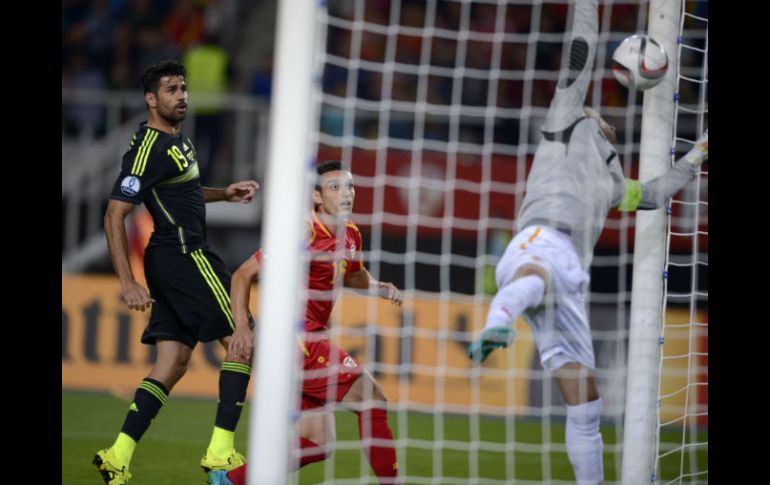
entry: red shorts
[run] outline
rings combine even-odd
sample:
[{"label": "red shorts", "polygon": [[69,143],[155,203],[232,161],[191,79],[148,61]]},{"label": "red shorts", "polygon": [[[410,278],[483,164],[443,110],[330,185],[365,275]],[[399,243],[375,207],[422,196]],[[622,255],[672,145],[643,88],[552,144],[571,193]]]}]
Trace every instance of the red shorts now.
[{"label": "red shorts", "polygon": [[301,409],[305,410],[324,406],[327,402],[340,402],[363,371],[361,366],[346,352],[330,342],[322,332],[310,334],[312,338],[304,341],[302,350],[304,354]]}]

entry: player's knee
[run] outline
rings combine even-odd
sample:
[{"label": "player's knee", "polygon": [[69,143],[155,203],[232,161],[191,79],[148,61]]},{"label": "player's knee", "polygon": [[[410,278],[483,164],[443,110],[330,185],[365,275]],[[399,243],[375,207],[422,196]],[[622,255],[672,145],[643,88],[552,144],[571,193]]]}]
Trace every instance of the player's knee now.
[{"label": "player's knee", "polygon": [[[594,401],[600,398],[595,380],[590,369],[576,362],[569,362],[557,368],[555,375],[565,401],[567,405],[574,406]],[[565,358],[562,354],[558,354],[552,358],[560,357]]]},{"label": "player's knee", "polygon": [[313,440],[317,445],[323,449],[325,459],[331,457],[334,450],[334,446],[330,446],[335,443],[336,439],[336,433],[334,429],[328,428],[322,433],[315,437],[317,439]]},{"label": "player's knee", "polygon": [[244,356],[240,354],[236,356],[236,355],[231,354],[228,350],[225,360],[229,362],[233,362],[251,366],[251,359]]},{"label": "player's knee", "polygon": [[596,401],[600,397],[597,390],[586,381],[582,381],[575,386],[564,396],[567,404],[572,405],[577,405],[589,402]]},{"label": "player's knee", "polygon": [[515,275],[515,279],[522,278],[528,276],[537,276],[541,278],[545,284],[549,279],[548,273],[544,267],[536,265],[526,264],[519,268]]},{"label": "player's knee", "polygon": [[309,417],[305,417],[298,430],[301,436],[318,446],[324,448],[326,456],[330,456],[331,450],[325,450],[327,445],[332,445],[336,440],[335,422],[333,417],[325,416],[312,415]]},{"label": "player's knee", "polygon": [[164,384],[169,391],[173,388],[178,381],[183,377],[187,370],[189,361],[174,361],[164,363],[156,362],[148,377],[155,379]]}]

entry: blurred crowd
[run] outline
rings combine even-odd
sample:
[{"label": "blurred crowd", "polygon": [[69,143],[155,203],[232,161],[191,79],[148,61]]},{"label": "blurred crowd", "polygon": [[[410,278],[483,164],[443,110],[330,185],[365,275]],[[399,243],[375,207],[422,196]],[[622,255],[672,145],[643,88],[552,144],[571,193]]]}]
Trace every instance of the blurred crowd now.
[{"label": "blurred crowd", "polygon": [[[399,26],[420,28],[425,35],[420,36],[401,31],[395,39],[366,29],[360,35],[360,49],[355,44],[358,33],[331,23],[327,33],[327,54],[333,57],[325,65],[323,88],[325,93],[341,97],[355,96],[366,101],[394,100],[413,103],[423,97],[430,105],[445,106],[460,104],[471,107],[519,108],[523,106],[547,107],[553,94],[562,53],[562,38],[538,38],[533,47],[527,37],[519,42],[493,42],[489,40],[470,39],[464,43],[458,41],[456,32],[491,34],[498,32],[527,35],[534,31],[543,34],[562,34],[567,24],[568,8],[566,4],[547,3],[535,5],[508,4],[502,16],[497,4],[481,3],[464,4],[449,0],[437,0],[435,12],[429,12],[424,1],[403,0],[397,14]],[[367,0],[362,12],[357,12],[355,2],[329,2],[330,17],[351,21],[363,15],[364,22],[384,26],[392,23],[392,2],[385,0]],[[516,145],[536,135],[536,128],[520,137],[518,116],[495,112],[493,142]],[[485,117],[460,113],[455,118],[458,141],[479,144],[485,141]],[[607,43],[606,71],[601,90],[601,105],[606,106],[626,106],[627,92],[611,78],[609,58],[618,42]],[[609,30],[629,34],[637,32],[638,5],[622,4],[611,6]],[[408,139],[414,136],[415,113],[393,108],[387,128],[390,137]],[[426,118],[424,133],[426,139],[447,141],[453,128],[449,115],[432,114]],[[325,133],[340,136],[343,131],[343,110],[331,103],[324,106],[321,128]],[[381,127],[378,117],[367,117],[363,112],[356,118],[355,135],[365,138],[376,138]],[[419,75],[397,67],[386,73],[381,67],[392,58],[398,64],[410,66],[429,66],[443,69],[431,69],[421,86]],[[338,60],[359,57],[364,63],[359,69],[351,69]],[[528,90],[525,71],[538,71]],[[392,81],[384,84],[391,92],[383,93],[383,76],[392,75]],[[457,67],[466,69],[455,76],[450,70]],[[533,25],[533,19],[539,19],[539,25]]]},{"label": "blurred crowd", "polygon": [[[395,22],[402,26],[420,28],[423,36],[401,31],[394,39],[365,27],[361,30],[350,30],[350,24],[328,26],[326,41],[327,60],[323,74],[323,90],[329,96],[322,108],[321,131],[338,136],[344,132],[345,111],[335,97],[377,102],[386,99],[407,104],[389,106],[387,137],[409,139],[415,137],[416,101],[424,98],[430,105],[511,108],[548,106],[557,80],[549,75],[557,72],[561,63],[562,40],[544,37],[512,42],[495,43],[485,40],[458,41],[456,32],[523,34],[564,32],[569,9],[565,3],[507,4],[501,16],[496,4],[475,2],[467,4],[453,0],[437,0],[435,12],[428,12],[424,0],[364,0],[327,0],[331,19],[351,21],[362,17],[367,25],[388,25]],[[143,68],[164,58],[182,58],[201,45],[216,45],[231,59],[237,46],[222,44],[222,33],[230,28],[224,7],[227,0],[63,0],[62,19],[62,87],[101,89],[140,89],[140,78]],[[601,32],[619,33],[600,50],[596,68],[605,68],[599,101],[602,106],[626,107],[629,94],[611,76],[610,56],[622,37],[641,31],[647,4],[618,3],[600,6]],[[432,114],[425,119],[423,138],[447,141],[456,128],[460,142],[481,143],[487,140],[484,115],[462,113],[458,116]],[[226,91],[270,97],[273,61],[270,57],[254,61],[254,69],[241,79],[235,79],[230,62],[225,73]],[[537,132],[519,134],[520,116],[495,112],[493,142],[513,145],[530,140]],[[99,111],[73,108],[63,121],[65,134],[76,134],[85,128],[98,131],[102,123]],[[354,113],[354,134],[364,138],[382,136],[381,110],[367,110],[359,106]],[[390,60],[403,65],[423,68],[418,76],[388,64]],[[466,68],[459,76],[437,68]],[[695,2],[696,8],[705,9],[706,2]],[[361,63],[349,64],[348,59],[360,59]]]},{"label": "blurred crowd", "polygon": [[[62,88],[101,90],[141,90],[141,75],[146,67],[164,59],[181,59],[188,67],[188,85],[220,92],[250,92],[250,80],[237,77],[232,60],[236,52],[232,21],[239,0],[62,0]],[[104,111],[96,106],[72,105],[65,108],[63,115],[63,135],[102,134],[104,129]],[[265,76],[263,69],[271,69],[270,63],[259,62],[253,76],[262,80]],[[251,93],[269,96],[269,88],[260,85]]]},{"label": "blurred crowd", "polygon": [[62,72],[63,84],[79,87],[95,87],[113,89],[141,89],[141,74],[145,66],[167,58],[179,58],[194,45],[218,38],[223,28],[222,0],[63,0],[62,15]]}]

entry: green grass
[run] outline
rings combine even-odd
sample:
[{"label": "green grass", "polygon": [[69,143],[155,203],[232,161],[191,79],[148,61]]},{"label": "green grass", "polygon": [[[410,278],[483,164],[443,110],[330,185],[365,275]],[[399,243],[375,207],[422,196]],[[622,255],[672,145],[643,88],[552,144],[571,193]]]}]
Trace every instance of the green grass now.
[{"label": "green grass", "polygon": [[[141,441],[135,452],[131,467],[133,485],[168,484],[205,484],[205,477],[198,464],[209,440],[216,407],[215,401],[171,398]],[[445,445],[439,448],[434,441],[436,429],[433,415],[413,412],[401,415],[390,413],[390,422],[397,439],[401,429],[406,430],[409,440],[425,440],[424,444],[410,442],[410,447],[398,449],[401,472],[413,477],[433,477],[436,473],[457,479],[468,477],[472,462],[477,460],[479,477],[502,480],[506,478],[506,458],[504,452],[453,450],[446,442],[451,441],[470,443],[471,421],[468,416],[444,415],[442,431]],[[92,485],[101,482],[91,460],[96,450],[112,444],[125,416],[129,402],[106,394],[62,392],[62,485]],[[346,441],[351,449],[337,449],[331,460],[334,464],[334,479],[353,479],[372,476],[356,442],[358,438],[356,418],[352,413],[342,411],[337,414],[337,437],[339,442]],[[544,480],[542,451],[531,452],[517,451],[514,455],[515,478],[521,480]],[[543,425],[539,420],[516,419],[514,431],[516,444],[538,444],[543,442]],[[478,419],[481,441],[504,444],[506,439],[505,419],[488,417]],[[605,478],[608,483],[617,479],[615,453],[611,450],[616,434],[613,426],[603,426]],[[552,480],[572,480],[572,470],[565,453],[552,451],[546,455],[550,465],[547,471]],[[327,462],[311,464],[301,470],[299,484],[306,485],[323,482]],[[236,447],[245,454],[247,450],[248,407],[242,417],[236,437]],[[678,474],[681,455],[675,454],[661,462],[663,477],[674,477]],[[554,420],[550,427],[550,442],[564,443],[564,424]],[[696,456],[699,467],[706,470],[707,450],[700,450]],[[680,442],[682,433],[671,432],[670,441]],[[707,440],[707,434],[705,430],[699,440]],[[686,454],[684,463],[689,464],[690,457]]]}]

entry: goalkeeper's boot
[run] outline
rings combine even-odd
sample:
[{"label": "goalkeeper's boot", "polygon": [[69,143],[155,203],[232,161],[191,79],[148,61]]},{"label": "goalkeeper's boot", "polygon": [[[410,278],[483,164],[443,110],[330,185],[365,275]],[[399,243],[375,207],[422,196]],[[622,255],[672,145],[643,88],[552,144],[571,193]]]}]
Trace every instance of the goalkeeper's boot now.
[{"label": "goalkeeper's boot", "polygon": [[484,330],[476,341],[472,342],[468,347],[466,352],[469,359],[476,363],[484,362],[492,351],[498,348],[503,348],[507,347],[514,341],[516,334],[516,329],[509,327],[503,326],[489,328]]},{"label": "goalkeeper's boot", "polygon": [[227,471],[221,470],[215,470],[208,472],[208,485],[234,485],[232,481],[227,477]]},{"label": "goalkeeper's boot", "polygon": [[131,476],[128,470],[128,465],[120,462],[116,457],[111,448],[99,450],[94,457],[92,462],[101,474],[105,484],[112,485],[126,485]]},{"label": "goalkeeper's boot", "polygon": [[200,462],[201,467],[203,468],[204,472],[208,473],[212,471],[228,471],[246,463],[245,457],[241,454],[232,449],[229,455],[225,457],[219,457],[214,455],[207,449],[206,453]]}]

